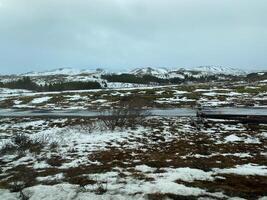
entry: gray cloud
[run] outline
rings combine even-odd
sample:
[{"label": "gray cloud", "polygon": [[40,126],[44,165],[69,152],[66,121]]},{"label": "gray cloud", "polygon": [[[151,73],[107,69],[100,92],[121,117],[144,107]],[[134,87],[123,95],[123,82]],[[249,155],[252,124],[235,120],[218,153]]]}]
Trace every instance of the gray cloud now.
[{"label": "gray cloud", "polygon": [[266,0],[220,0],[131,0],[0,0],[0,73],[23,72],[33,70],[42,70],[60,67],[70,67],[89,68],[102,67],[119,70],[129,67],[145,66],[172,67],[207,65],[221,65],[232,66],[247,69],[263,69],[267,64],[266,56],[267,48],[267,14],[266,10],[267,4]]}]

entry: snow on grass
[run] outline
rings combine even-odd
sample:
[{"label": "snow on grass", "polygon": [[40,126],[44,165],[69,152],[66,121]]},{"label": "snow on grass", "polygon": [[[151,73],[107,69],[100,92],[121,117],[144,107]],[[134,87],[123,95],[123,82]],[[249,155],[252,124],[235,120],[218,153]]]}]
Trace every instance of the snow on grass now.
[{"label": "snow on grass", "polygon": [[28,109],[36,108],[36,107],[32,105],[23,104],[21,105],[14,105],[13,108],[24,108],[22,109],[30,108]]},{"label": "snow on grass", "polygon": [[[26,156],[15,159],[10,155],[8,159],[12,158],[7,165],[3,166],[3,171],[7,176],[9,170],[16,166],[22,165],[26,165],[38,171],[53,169],[57,170],[56,174],[48,173],[35,179],[42,183],[57,180],[68,181],[65,171],[71,168],[88,167],[89,170],[82,175],[89,178],[97,182],[97,184],[87,185],[82,189],[76,185],[62,184],[51,186],[37,185],[33,187],[24,189],[24,192],[30,196],[30,200],[41,199],[72,199],[76,200],[85,199],[147,199],[146,195],[153,193],[170,193],[175,195],[192,196],[206,195],[221,198],[227,198],[221,193],[212,193],[208,192],[204,189],[193,187],[195,181],[209,181],[211,182],[225,174],[254,175],[267,176],[267,166],[252,164],[243,164],[246,158],[250,158],[255,155],[255,151],[251,152],[247,149],[243,149],[243,153],[234,153],[231,148],[237,144],[226,143],[229,142],[255,142],[258,136],[262,136],[265,132],[262,131],[258,134],[251,136],[244,130],[242,124],[223,126],[223,123],[218,123],[218,133],[214,134],[210,134],[213,130],[209,128],[201,130],[203,134],[207,134],[215,142],[222,139],[227,142],[222,144],[230,148],[223,151],[212,151],[210,155],[205,155],[201,152],[186,152],[185,157],[194,157],[193,159],[203,158],[208,159],[214,156],[233,156],[243,158],[241,163],[233,164],[237,167],[227,168],[222,168],[218,165],[209,171],[187,167],[174,167],[174,163],[169,163],[170,168],[165,166],[152,167],[141,159],[139,153],[132,152],[133,160],[125,160],[126,167],[116,167],[101,171],[102,167],[106,166],[105,160],[97,159],[90,161],[90,156],[97,152],[106,153],[118,148],[121,151],[143,150],[148,153],[153,145],[157,145],[162,141],[150,139],[160,135],[164,140],[163,145],[182,139],[187,140],[185,144],[189,146],[194,145],[193,140],[196,133],[195,129],[189,124],[185,123],[190,121],[186,118],[173,118],[172,122],[160,117],[150,118],[150,120],[154,119],[158,119],[162,125],[151,128],[138,127],[134,130],[128,129],[111,131],[98,129],[93,131],[89,131],[79,126],[72,126],[61,128],[52,128],[40,129],[41,131],[31,134],[30,137],[39,141],[45,140],[49,143],[56,141],[59,145],[54,152],[48,148],[44,148],[41,154],[33,155],[27,152]],[[43,126],[46,124],[41,120],[37,120],[32,122],[19,123],[19,126],[26,130],[29,125],[38,126]],[[17,196],[10,193],[6,190],[0,190],[0,199],[18,199]],[[49,165],[48,159],[52,158],[56,155],[60,155],[62,162],[60,166]],[[101,184],[108,189],[102,196],[94,194]],[[94,164],[97,170],[99,166],[99,173],[91,174],[89,166]],[[175,130],[169,130],[173,127],[170,122],[180,123]],[[67,119],[59,119],[52,122],[64,123]],[[182,154],[176,153],[177,158],[182,158]],[[169,162],[176,160],[168,157]],[[6,162],[6,158],[2,158],[2,161]],[[188,183],[183,185],[184,181]],[[228,149],[231,153],[227,153]]]},{"label": "snow on grass", "polygon": [[116,82],[107,82],[107,88],[140,88],[149,87],[149,85],[143,84],[126,83]]},{"label": "snow on grass", "polygon": [[225,153],[223,154],[218,154],[216,155],[229,156],[233,156],[241,158],[251,158],[252,156],[248,153]]},{"label": "snow on grass", "polygon": [[[53,186],[47,185],[39,185],[27,188],[23,190],[24,195],[30,197],[29,200],[95,200],[99,199],[104,200],[133,200],[137,199],[141,200],[145,199],[139,194],[132,196],[117,194],[113,194],[107,193],[100,195],[96,194],[93,192],[81,191],[81,190],[78,185],[64,184],[58,184]],[[21,199],[18,193],[11,193],[7,190],[1,190],[0,188],[0,199],[7,200],[17,200]]]},{"label": "snow on grass", "polygon": [[146,165],[139,165],[134,168],[137,170],[145,173],[148,172],[153,172],[157,169],[156,168],[152,168]]},{"label": "snow on grass", "polygon": [[174,94],[179,95],[183,94],[187,94],[189,92],[187,91],[174,90]]},{"label": "snow on grass", "polygon": [[258,144],[260,143],[259,139],[254,137],[248,136],[246,138],[237,136],[234,134],[232,134],[224,138],[225,142],[243,142],[249,144]]},{"label": "snow on grass", "polygon": [[46,102],[52,98],[53,97],[44,96],[46,97],[41,97],[33,99],[31,102],[33,104],[38,104]]},{"label": "snow on grass", "polygon": [[207,101],[199,102],[203,107],[214,107],[228,105],[232,102],[226,101],[222,101],[215,99]]},{"label": "snow on grass", "polygon": [[[71,128],[53,128],[38,132],[38,133],[31,135],[31,138],[40,141],[45,140],[50,144],[55,142],[55,143],[59,144],[58,153],[59,151],[62,157],[68,157],[68,153],[72,147],[76,152],[79,157],[69,161],[68,163],[64,163],[61,167],[62,168],[76,167],[82,164],[92,164],[92,162],[87,157],[89,152],[97,151],[101,150],[105,150],[109,147],[120,147],[119,143],[125,143],[127,146],[127,148],[136,148],[143,145],[135,141],[129,142],[127,138],[137,138],[142,136],[147,130],[147,129],[140,127],[136,130],[112,131],[108,131],[108,130],[104,132],[100,131],[96,131],[92,133],[82,130],[77,127]],[[94,163],[95,164],[99,163]]]},{"label": "snow on grass", "polygon": [[6,94],[19,94],[32,92],[30,90],[18,89],[14,89],[4,88],[0,88],[0,93],[1,95]]},{"label": "snow on grass", "polygon": [[173,98],[160,98],[154,101],[155,103],[159,103],[161,104],[165,103],[169,104],[167,103],[171,104],[173,103],[188,102],[193,102],[197,101],[193,99],[189,99],[186,97],[178,98],[180,97],[175,97]]},{"label": "snow on grass", "polygon": [[66,110],[86,110],[87,108],[83,106],[70,106],[66,108],[64,109]]},{"label": "snow on grass", "polygon": [[240,124],[235,125],[223,124],[221,125],[221,129],[225,131],[237,131],[246,130],[244,126],[243,128],[243,125],[239,123]]},{"label": "snow on grass", "polygon": [[99,131],[96,131],[92,133],[86,132],[86,130],[81,130],[81,131],[74,128],[75,129],[65,129],[61,130],[60,134],[57,133],[59,132],[55,132],[52,129],[50,134],[48,131],[49,136],[53,138],[53,137],[58,138],[58,135],[61,135],[59,137],[64,139],[68,143],[74,142],[77,144],[81,144],[81,146],[86,143],[87,147],[87,151],[90,144],[93,146],[98,146],[98,145],[102,147],[106,146],[106,143],[113,142],[115,146],[117,142],[124,142],[128,140],[127,138],[131,136],[137,136],[141,134],[146,129],[141,128],[137,130],[131,131],[132,130],[124,131],[107,131],[103,132]]},{"label": "snow on grass", "polygon": [[50,165],[45,162],[47,161],[36,162],[38,161],[34,162],[33,168],[36,169],[41,169],[50,168],[51,166]]},{"label": "snow on grass", "polygon": [[19,199],[19,194],[15,193],[8,192],[10,191],[5,189],[0,189],[0,199],[3,200],[19,200],[20,198]]},{"label": "snow on grass", "polygon": [[145,194],[156,193],[160,193],[164,194],[168,193],[185,196],[197,196],[205,194],[206,192],[205,190],[198,188],[183,186],[185,185],[174,183],[176,182],[168,182],[164,180],[157,180],[154,182],[134,183],[130,183],[126,185],[126,187],[121,191],[131,194],[141,193]]},{"label": "snow on grass", "polygon": [[36,126],[40,126],[46,123],[46,121],[44,120],[37,120],[35,121],[23,122],[14,124],[13,127],[15,128],[19,128],[17,127],[21,128],[25,128],[24,129],[31,126],[32,127]]},{"label": "snow on grass", "polygon": [[185,168],[163,168],[162,170],[166,171],[162,173],[155,173],[150,175],[150,177],[154,177],[153,178],[167,181],[172,182],[172,181],[181,180],[187,182],[192,182],[195,180],[201,180],[210,181],[214,180],[213,176],[212,178],[213,172],[205,172],[202,170],[198,169],[194,169],[187,167]]},{"label": "snow on grass", "polygon": [[25,195],[30,197],[30,200],[64,200],[73,199],[76,197],[78,188],[77,186],[68,184],[59,184],[61,185],[49,186],[39,185],[32,187],[24,189],[23,191]]},{"label": "snow on grass", "polygon": [[206,92],[208,93],[203,93],[204,96],[208,96],[213,97],[218,95],[218,93],[214,92]]},{"label": "snow on grass", "polygon": [[262,132],[261,135],[265,138],[267,138],[267,132]]},{"label": "snow on grass", "polygon": [[[195,180],[213,180],[212,176],[211,178],[212,173],[202,171],[202,170],[187,168],[180,168],[174,169],[168,168],[164,168],[165,172],[159,173],[155,173],[153,168],[151,168],[145,165],[138,165],[135,169],[146,172],[146,176],[153,179],[151,180],[138,180],[133,177],[120,178],[117,172],[109,172],[102,174],[89,175],[90,177],[94,177],[99,181],[107,184],[108,193],[115,194],[120,193],[128,195],[140,194],[163,193],[161,194],[170,193],[178,195],[187,196],[191,195],[196,196],[206,194],[210,194],[204,190],[199,188],[190,187],[184,186],[186,185],[176,183],[177,180],[181,180],[191,182]],[[217,196],[217,195],[221,196],[221,193],[215,193],[211,195]],[[89,189],[93,187],[89,187]]]},{"label": "snow on grass", "polygon": [[251,158],[252,156],[248,153],[214,153],[209,155],[193,154],[192,156],[192,154],[185,156],[181,157],[185,159],[190,157],[199,158],[210,158],[216,156],[231,156],[243,158]]},{"label": "snow on grass", "polygon": [[226,137],[225,136],[225,141],[228,142],[236,142],[243,141],[243,139],[242,138],[237,136],[233,134],[231,135],[230,135]]},{"label": "snow on grass", "polygon": [[[95,162],[93,163],[88,158],[88,154],[89,154],[95,151],[99,151],[106,150],[111,147],[121,147],[121,143],[125,144],[124,146],[128,148],[137,148],[143,144],[138,142],[137,139],[129,142],[129,138],[142,138],[144,134],[149,131],[146,128],[140,127],[135,130],[123,130],[111,131],[107,130],[103,131],[99,130],[96,130],[92,133],[85,129],[81,129],[80,127],[75,127],[69,128],[50,128],[43,130],[33,134],[27,134],[32,140],[36,141],[43,142],[48,145],[54,143],[58,144],[57,153],[61,155],[62,158],[67,158],[68,161],[62,164],[61,168],[77,167],[82,164],[99,164]],[[46,162],[36,162],[36,159],[32,155],[28,155],[10,163],[10,166],[16,166],[22,164],[28,164],[33,165],[33,168],[38,169],[50,167]],[[42,120],[38,121],[21,123],[17,127],[24,127],[25,129],[31,125],[43,124]],[[6,143],[11,142],[11,138],[3,140],[0,144],[2,148]],[[75,149],[75,151],[78,157],[71,157],[71,149]],[[45,147],[42,151],[46,151],[47,156],[49,157],[50,153]]]},{"label": "snow on grass", "polygon": [[224,174],[230,174],[247,175],[253,175],[266,176],[267,174],[267,166],[262,166],[254,164],[248,163],[250,164],[238,165],[234,168],[222,169],[215,169],[213,170],[217,173]]},{"label": "snow on grass", "polygon": [[64,174],[62,173],[58,173],[60,174],[57,174],[49,176],[41,177],[37,177],[37,181],[42,181],[40,182],[45,181],[49,181],[60,180],[64,178]]},{"label": "snow on grass", "polygon": [[72,101],[85,100],[88,100],[88,97],[86,96],[82,96],[77,94],[75,95],[67,95],[63,97],[70,99],[68,100]]},{"label": "snow on grass", "polygon": [[15,105],[21,104],[23,102],[20,100],[15,100],[13,101]]},{"label": "snow on grass", "polygon": [[50,128],[32,135],[30,135],[31,138],[38,141],[41,141],[45,139],[47,143],[48,142],[50,143],[55,142],[60,143],[62,145],[66,143],[71,136],[68,135],[68,133],[66,133],[65,129],[61,128]]},{"label": "snow on grass", "polygon": [[244,140],[244,143],[251,144],[260,144],[261,143],[259,139],[254,137],[250,137],[250,136]]},{"label": "snow on grass", "polygon": [[105,99],[98,99],[90,102],[93,103],[104,103],[108,101]]}]

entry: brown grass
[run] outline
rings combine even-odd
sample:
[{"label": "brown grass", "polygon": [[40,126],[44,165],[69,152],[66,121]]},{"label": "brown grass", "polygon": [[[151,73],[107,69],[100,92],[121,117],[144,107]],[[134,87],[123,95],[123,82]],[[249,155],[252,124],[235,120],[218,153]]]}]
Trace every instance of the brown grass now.
[{"label": "brown grass", "polygon": [[190,183],[179,181],[176,182],[191,187],[197,187],[208,190],[210,192],[222,192],[229,196],[236,196],[248,199],[256,199],[261,196],[266,196],[267,194],[267,181],[266,177],[260,176],[244,176],[232,174],[221,174],[225,178],[221,179],[214,179],[216,180],[212,182],[210,181],[195,181],[192,183]]}]

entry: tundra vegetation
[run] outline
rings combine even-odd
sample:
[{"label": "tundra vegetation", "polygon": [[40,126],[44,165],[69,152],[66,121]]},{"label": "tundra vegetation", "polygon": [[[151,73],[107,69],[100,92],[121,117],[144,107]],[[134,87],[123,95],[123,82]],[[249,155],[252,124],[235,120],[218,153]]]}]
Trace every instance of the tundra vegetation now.
[{"label": "tundra vegetation", "polygon": [[[71,118],[63,117],[54,118],[38,117],[0,117],[0,199],[102,199],[228,199],[232,198],[255,199],[264,199],[267,195],[267,124],[243,124],[235,121],[203,119],[194,117],[152,116],[143,111],[147,109],[162,108],[172,109],[176,108],[215,107],[233,106],[240,107],[267,107],[267,91],[266,82],[240,81],[235,82],[229,81],[222,81],[206,83],[193,82],[184,84],[152,86],[129,88],[47,92],[38,89],[24,90],[30,88],[12,89],[1,89],[0,104],[1,108],[45,110],[94,110],[104,114],[93,117],[75,117]],[[31,83],[28,87],[35,87],[26,77],[23,81]],[[250,80],[255,76],[251,75]]]}]

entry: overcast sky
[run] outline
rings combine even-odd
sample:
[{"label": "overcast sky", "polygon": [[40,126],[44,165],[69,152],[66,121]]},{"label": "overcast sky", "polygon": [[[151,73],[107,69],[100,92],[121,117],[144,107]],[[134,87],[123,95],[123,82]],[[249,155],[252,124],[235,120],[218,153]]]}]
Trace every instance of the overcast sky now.
[{"label": "overcast sky", "polygon": [[241,69],[267,69],[267,0],[262,0],[0,0],[0,73],[9,73],[24,72],[33,70],[39,71],[61,67],[86,68],[92,69],[98,67],[114,70],[123,70],[130,68],[144,66],[167,67],[180,67],[206,65],[217,65],[237,67]]}]

